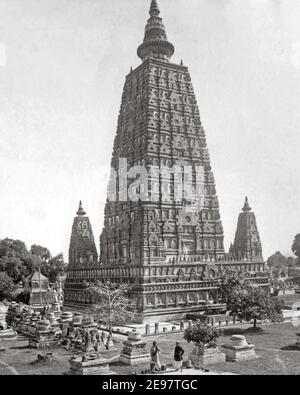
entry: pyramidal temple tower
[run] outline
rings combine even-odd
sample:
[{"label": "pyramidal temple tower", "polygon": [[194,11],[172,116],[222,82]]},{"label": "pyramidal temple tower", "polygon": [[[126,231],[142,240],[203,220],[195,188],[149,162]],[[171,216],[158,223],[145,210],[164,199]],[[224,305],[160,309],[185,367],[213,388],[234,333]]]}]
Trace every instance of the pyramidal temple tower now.
[{"label": "pyramidal temple tower", "polygon": [[243,208],[239,216],[238,221],[234,244],[232,246],[230,252],[237,256],[246,256],[250,258],[257,257],[262,257],[262,247],[257,225],[256,218],[255,214],[249,204],[247,196]]},{"label": "pyramidal temple tower", "polygon": [[[91,251],[94,259],[96,253],[90,225],[81,209],[74,222],[70,250],[70,262],[65,287],[68,303],[90,303],[90,298],[83,285],[84,281],[99,280],[130,284],[132,295],[137,301],[138,312],[136,322],[150,322],[185,318],[188,313],[212,310],[218,312],[221,307],[212,299],[218,286],[218,277],[226,268],[251,273],[251,279],[257,286],[268,287],[268,279],[264,275],[264,262],[261,254],[226,254],[224,250],[224,235],[214,177],[207,145],[205,132],[202,124],[189,70],[185,65],[170,62],[176,49],[168,39],[157,1],[152,0],[143,41],[136,51],[142,63],[127,75],[124,86],[111,164],[112,169],[104,215],[104,225],[100,238],[100,262],[89,258],[82,251]],[[247,253],[247,248],[236,238],[235,247]],[[89,236],[84,238],[82,234],[84,220]],[[245,216],[254,218],[246,206]],[[261,271],[259,278],[254,274]]]},{"label": "pyramidal temple tower", "polygon": [[[90,269],[98,265],[98,255],[95,243],[92,227],[89,218],[87,217],[81,201],[80,201],[78,210],[74,219],[72,229],[69,248],[69,259],[67,273],[67,279],[64,294],[64,304],[69,305],[75,304],[76,305],[85,303],[89,300],[84,292],[85,286],[82,280],[92,281],[94,276]],[[80,278],[82,268],[87,269],[87,275],[84,279]],[[73,271],[77,274],[73,277],[68,275]]]},{"label": "pyramidal temple tower", "polygon": [[[217,257],[224,253],[223,240],[223,232],[215,183],[206,142],[205,132],[200,119],[199,111],[190,75],[187,67],[169,62],[174,52],[174,47],[168,40],[156,0],[151,2],[150,17],[147,23],[143,42],[138,48],[137,52],[142,61],[141,65],[127,76],[124,88],[111,165],[117,175],[117,194],[107,202],[105,213],[105,224],[101,239],[101,259],[104,264],[134,264],[143,266],[164,261],[168,256],[191,255],[211,255]],[[141,187],[140,201],[136,202],[124,193],[120,193],[122,182],[120,181],[122,173],[143,166],[151,176]],[[178,195],[178,177],[185,177],[184,184],[191,191],[195,191],[198,185],[202,185],[202,198],[198,205],[191,207],[191,196]],[[185,168],[191,167],[190,173],[173,175],[165,186],[161,169],[171,172],[175,166]],[[168,201],[164,199],[165,188],[169,188],[170,194]],[[126,158],[126,167],[120,168],[121,158]],[[195,168],[203,170],[196,174]]]},{"label": "pyramidal temple tower", "polygon": [[92,227],[89,218],[87,217],[82,205],[82,202],[80,201],[78,210],[77,215],[74,219],[69,249],[69,266],[74,268],[92,265],[98,260],[98,255],[95,243]]}]

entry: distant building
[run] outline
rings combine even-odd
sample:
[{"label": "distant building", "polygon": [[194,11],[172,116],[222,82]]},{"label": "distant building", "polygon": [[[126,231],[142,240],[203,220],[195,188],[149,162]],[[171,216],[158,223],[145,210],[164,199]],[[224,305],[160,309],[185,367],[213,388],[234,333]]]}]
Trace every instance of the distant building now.
[{"label": "distant building", "polygon": [[[82,283],[83,278],[80,278],[80,269],[84,268],[89,269],[96,267],[98,267],[98,255],[95,243],[92,227],[89,219],[86,215],[80,200],[78,211],[73,223],[69,249],[69,261],[67,269],[67,273],[73,272],[77,274],[77,275],[73,282],[69,277],[65,280],[64,289],[64,304],[68,305],[86,303],[86,296],[82,291],[82,289],[86,289]],[[96,277],[95,273],[91,270],[88,270],[88,276],[83,279],[89,281],[93,281]]]},{"label": "distant building", "polygon": [[262,258],[262,246],[258,229],[256,221],[256,216],[249,204],[248,198],[246,197],[244,205],[242,211],[239,216],[238,221],[236,233],[234,243],[230,249],[230,253],[237,257],[240,256],[245,256],[249,258]]},{"label": "distant building", "polygon": [[34,306],[43,306],[50,302],[49,297],[49,282],[48,278],[41,274],[40,271],[36,271],[26,279],[25,286],[25,290],[29,295],[29,305]]}]

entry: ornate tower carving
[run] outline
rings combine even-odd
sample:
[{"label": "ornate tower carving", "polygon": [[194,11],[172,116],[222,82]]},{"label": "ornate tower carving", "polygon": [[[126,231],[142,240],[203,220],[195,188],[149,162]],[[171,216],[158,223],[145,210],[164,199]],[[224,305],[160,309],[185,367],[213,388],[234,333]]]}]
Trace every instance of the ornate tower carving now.
[{"label": "ornate tower carving", "polygon": [[[96,251],[90,225],[81,206],[74,221],[70,250],[70,260],[65,287],[65,301],[72,305],[92,303],[85,282],[100,280],[130,284],[132,297],[137,299],[137,321],[141,323],[185,318],[187,313],[200,311],[205,309],[218,311],[220,306],[213,301],[218,284],[218,276],[226,269],[249,272],[261,271],[260,277],[251,276],[251,281],[262,287],[268,287],[268,278],[263,276],[264,266],[255,218],[247,202],[239,219],[236,240],[230,255],[224,253],[222,225],[216,188],[204,131],[190,75],[187,67],[169,62],[175,50],[168,40],[156,0],[152,0],[143,42],[136,51],[143,62],[126,76],[111,163],[112,170],[104,216],[104,226],[100,239],[101,265],[88,265],[90,253],[95,257]],[[83,220],[90,237],[83,236]],[[248,259],[240,257],[248,254]]]},{"label": "ornate tower carving", "polygon": [[78,210],[77,215],[74,219],[69,249],[69,268],[80,268],[85,267],[92,266],[96,263],[98,259],[98,255],[96,247],[93,233],[89,218],[87,217],[82,205],[82,202],[80,201]]},{"label": "ornate tower carving", "polygon": [[[200,119],[199,111],[188,68],[182,65],[173,64],[169,61],[174,52],[174,47],[167,39],[166,31],[161,19],[157,1],[152,0],[150,10],[150,18],[147,23],[143,42],[138,49],[138,54],[143,63],[128,75],[124,87],[111,165],[115,169],[116,193],[112,194],[106,204],[104,228],[101,237],[101,262],[106,265],[129,265],[133,264],[144,265],[162,262],[169,256],[190,255],[221,257],[224,253],[223,242],[223,229],[220,217],[218,199],[206,141],[206,135]],[[151,176],[139,187],[140,191],[139,199],[130,199],[130,187],[128,195],[123,176],[134,167],[144,167]],[[184,179],[184,189],[178,197],[178,178]],[[182,173],[174,175],[171,170],[180,167]],[[165,176],[163,170],[172,172],[169,181]],[[136,180],[137,174],[133,171],[131,183]],[[194,201],[195,197],[201,196],[201,201]],[[165,198],[165,191],[169,192],[169,199]],[[124,166],[121,158],[127,158]],[[200,186],[202,190],[195,190]]]},{"label": "ornate tower carving", "polygon": [[262,247],[260,237],[257,226],[256,219],[255,215],[250,206],[247,197],[246,197],[243,209],[239,216],[238,221],[234,244],[231,246],[231,250],[230,252],[237,256],[245,256],[250,258],[257,257],[262,257]]}]

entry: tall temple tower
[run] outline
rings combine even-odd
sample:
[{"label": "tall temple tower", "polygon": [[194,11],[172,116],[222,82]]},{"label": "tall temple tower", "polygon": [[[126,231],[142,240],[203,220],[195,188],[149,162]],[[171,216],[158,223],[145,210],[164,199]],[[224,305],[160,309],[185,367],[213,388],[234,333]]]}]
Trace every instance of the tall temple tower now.
[{"label": "tall temple tower", "polygon": [[[220,217],[218,200],[206,142],[205,132],[200,120],[199,111],[188,68],[182,65],[170,63],[170,59],[174,53],[174,47],[168,40],[157,2],[152,0],[150,10],[150,17],[146,26],[144,40],[137,52],[142,61],[141,65],[127,76],[124,88],[111,165],[117,175],[117,193],[112,195],[113,199],[107,202],[105,212],[105,223],[101,238],[101,259],[104,264],[146,265],[163,262],[167,256],[191,255],[211,255],[217,257],[224,253],[223,240],[223,229]],[[120,192],[122,186],[121,175],[139,166],[145,168],[150,176],[141,186],[140,202],[134,201],[126,190]],[[172,174],[166,186],[170,192],[169,199],[164,199],[164,176],[162,168],[171,174],[175,167],[182,167],[182,173]],[[184,180],[184,185],[192,192],[186,195],[184,190],[178,195],[178,177]],[[193,193],[201,197],[196,205],[191,206]],[[120,169],[121,158],[126,158],[126,166]],[[203,186],[201,192],[195,188]],[[184,173],[189,165],[191,170]],[[196,175],[196,168],[201,169]]]},{"label": "tall temple tower", "polygon": [[256,221],[256,217],[249,204],[247,196],[243,208],[239,216],[238,221],[234,244],[232,246],[230,252],[237,256],[246,256],[250,258],[257,257],[262,257],[262,247],[257,225]]},{"label": "tall temple tower", "polygon": [[[69,249],[69,256],[68,271],[75,269],[90,268],[98,264],[98,255],[95,243],[92,227],[89,218],[87,217],[82,205],[82,202],[80,201],[78,210],[74,219],[73,223]],[[67,304],[84,302],[85,300],[84,295],[78,294],[77,290],[83,288],[79,281],[75,279],[74,283],[69,281],[65,291],[64,299]]]},{"label": "tall temple tower", "polygon": [[91,265],[97,262],[98,256],[91,224],[89,218],[87,217],[82,205],[82,202],[80,201],[78,210],[77,215],[74,219],[70,243],[69,252],[69,267],[79,267]]},{"label": "tall temple tower", "polygon": [[[206,135],[200,119],[199,111],[188,68],[182,64],[171,63],[175,48],[168,40],[156,0],[151,0],[150,15],[146,25],[144,39],[137,51],[142,63],[126,77],[119,116],[111,163],[112,170],[104,216],[104,226],[100,239],[100,262],[93,261],[92,265],[81,262],[78,254],[77,229],[78,223],[85,217],[80,214],[74,223],[70,251],[70,263],[64,290],[73,303],[91,303],[89,294],[84,288],[84,281],[99,280],[130,284],[132,295],[137,301],[138,312],[136,322],[146,322],[185,318],[188,313],[214,309],[218,311],[221,307],[213,302],[213,298],[218,287],[218,276],[227,268],[238,271],[245,270],[257,286],[268,286],[268,280],[264,274],[264,262],[261,254],[248,254],[244,246],[236,256],[224,252],[224,237],[215,182],[206,141]],[[90,250],[95,251],[92,237]]]}]

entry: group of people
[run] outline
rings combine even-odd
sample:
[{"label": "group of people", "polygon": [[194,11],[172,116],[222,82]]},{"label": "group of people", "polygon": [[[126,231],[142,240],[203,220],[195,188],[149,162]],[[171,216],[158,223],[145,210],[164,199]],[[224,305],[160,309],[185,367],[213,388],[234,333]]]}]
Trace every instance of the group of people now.
[{"label": "group of people", "polygon": [[[161,350],[160,349],[156,341],[154,341],[152,346],[150,350],[151,363],[150,366],[151,372],[154,373],[161,370],[160,355]],[[179,342],[176,342],[176,344],[174,354],[174,367],[175,367],[177,371],[183,371],[183,361],[184,349],[181,347]]]}]

